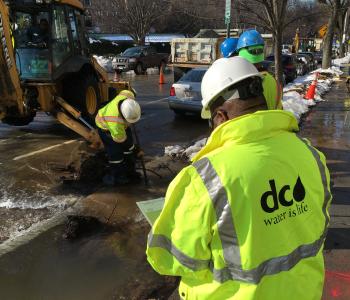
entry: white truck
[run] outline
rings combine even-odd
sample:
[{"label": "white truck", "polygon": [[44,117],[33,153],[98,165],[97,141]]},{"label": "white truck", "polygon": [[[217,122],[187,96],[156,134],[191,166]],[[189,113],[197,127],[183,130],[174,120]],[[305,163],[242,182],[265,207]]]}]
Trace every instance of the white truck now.
[{"label": "white truck", "polygon": [[[177,38],[172,40],[171,45],[171,66],[173,67],[174,75],[174,82],[178,81],[184,73],[193,68],[207,66],[211,65],[215,60],[221,57],[220,46],[225,39],[225,37],[214,38]],[[265,42],[265,47],[264,51],[266,56],[270,55],[273,49],[272,44],[272,34],[261,34]]]},{"label": "white truck", "polygon": [[210,65],[217,59],[221,57],[220,49],[220,45],[225,38],[177,38],[172,40],[171,45],[171,66],[173,67],[174,75],[174,82],[178,81],[184,73],[193,68]]}]

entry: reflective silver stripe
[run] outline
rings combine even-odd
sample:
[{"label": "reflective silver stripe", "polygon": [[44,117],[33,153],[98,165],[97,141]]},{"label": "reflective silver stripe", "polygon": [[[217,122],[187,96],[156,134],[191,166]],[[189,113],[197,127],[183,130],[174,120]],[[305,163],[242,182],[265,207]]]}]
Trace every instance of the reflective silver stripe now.
[{"label": "reflective silver stripe", "polygon": [[232,217],[232,211],[228,199],[227,193],[224,186],[223,186],[219,177],[208,158],[203,158],[193,164],[207,189],[213,204],[216,213],[218,230],[222,245],[225,261],[227,265],[235,267],[241,266],[241,261],[239,245]]},{"label": "reflective silver stripe", "polygon": [[131,151],[135,149],[135,145],[134,144],[127,150]]},{"label": "reflective silver stripe", "polygon": [[123,162],[125,160],[121,159],[123,160],[115,161],[109,161],[110,164],[119,164]]},{"label": "reflective silver stripe", "polygon": [[129,155],[133,154],[132,150],[131,152],[123,152],[124,155]]},{"label": "reflective silver stripe", "polygon": [[[228,280],[234,280],[258,284],[264,276],[277,274],[283,271],[287,271],[292,268],[304,258],[312,257],[317,255],[321,248],[326,236],[329,219],[327,212],[327,207],[331,199],[331,194],[328,188],[326,173],[326,168],[323,164],[317,151],[303,140],[302,140],[307,146],[312,153],[316,160],[319,168],[324,190],[324,196],[323,213],[325,217],[325,227],[323,232],[319,239],[312,243],[299,246],[287,255],[273,258],[265,261],[255,268],[250,270],[243,270],[241,264],[239,248],[236,232],[233,225],[232,214],[226,210],[230,208],[226,192],[219,177],[207,157],[193,164],[206,186],[213,203],[217,216],[219,230],[219,234],[223,247],[224,257],[227,267],[219,270],[215,269],[212,261],[210,265],[215,280],[222,283]],[[228,244],[231,236],[231,245]],[[232,222],[232,228],[228,225]],[[231,255],[234,257],[227,257]]]},{"label": "reflective silver stripe", "polygon": [[214,275],[214,279],[219,282],[222,283],[228,280],[234,280],[246,282],[254,284],[258,284],[264,276],[277,274],[283,271],[287,271],[294,267],[298,263],[303,259],[311,257],[316,256],[320,249],[324,241],[327,232],[324,232],[319,239],[312,243],[300,246],[290,253],[288,255],[272,258],[263,262],[256,268],[249,270],[244,270],[240,267],[231,268],[227,267],[223,269],[219,270],[212,268],[212,271]]},{"label": "reflective silver stripe", "polygon": [[152,232],[149,234],[148,241],[148,247],[158,247],[163,249],[167,251],[173,255],[182,265],[192,270],[193,271],[198,271],[203,270],[208,268],[210,260],[201,260],[192,258],[185,254],[177,248],[173,244],[170,239],[163,235],[159,235],[157,234],[155,235],[154,236]]},{"label": "reflective silver stripe", "polygon": [[329,191],[326,173],[326,168],[324,164],[322,162],[319,154],[317,150],[313,147],[304,139],[298,136],[298,137],[308,148],[312,153],[318,165],[320,172],[323,185],[324,189],[324,197],[325,197],[322,210],[325,217],[325,229],[326,231],[329,224],[329,217],[327,213],[327,208],[332,198],[331,192]]}]

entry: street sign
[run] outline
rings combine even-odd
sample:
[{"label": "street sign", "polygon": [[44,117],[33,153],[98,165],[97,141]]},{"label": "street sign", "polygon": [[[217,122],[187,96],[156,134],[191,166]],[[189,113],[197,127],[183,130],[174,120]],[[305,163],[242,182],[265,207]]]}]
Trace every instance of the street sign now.
[{"label": "street sign", "polygon": [[225,23],[226,25],[230,23],[231,17],[231,0],[226,0],[225,13]]}]

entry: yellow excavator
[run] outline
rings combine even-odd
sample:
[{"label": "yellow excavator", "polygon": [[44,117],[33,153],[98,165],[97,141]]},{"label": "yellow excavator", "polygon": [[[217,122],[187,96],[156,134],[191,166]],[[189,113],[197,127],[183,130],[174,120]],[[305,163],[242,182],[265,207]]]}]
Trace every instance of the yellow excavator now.
[{"label": "yellow excavator", "polygon": [[37,111],[42,111],[52,114],[60,122],[73,130],[97,147],[102,145],[98,135],[91,125],[101,103],[111,98],[122,89],[132,89],[128,82],[115,82],[109,81],[107,73],[89,53],[87,36],[85,26],[83,4],[78,0],[0,0],[0,118],[2,122],[12,125],[25,125],[30,123],[34,118]]}]

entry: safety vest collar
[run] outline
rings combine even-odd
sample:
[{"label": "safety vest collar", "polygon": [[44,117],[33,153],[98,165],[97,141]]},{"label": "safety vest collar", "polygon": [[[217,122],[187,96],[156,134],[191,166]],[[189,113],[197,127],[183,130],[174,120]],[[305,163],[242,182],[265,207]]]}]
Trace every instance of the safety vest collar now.
[{"label": "safety vest collar", "polygon": [[280,110],[271,110],[269,111],[259,111],[252,114],[249,114],[233,119],[222,124],[215,129],[209,138],[207,143],[203,149],[192,159],[193,162],[197,161],[204,156],[227,143],[244,144],[254,141],[255,142],[276,135],[282,131],[295,132],[299,131],[299,129],[297,121],[293,114],[289,112]]}]

